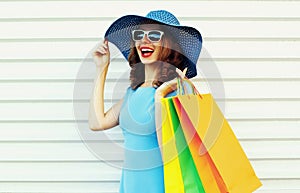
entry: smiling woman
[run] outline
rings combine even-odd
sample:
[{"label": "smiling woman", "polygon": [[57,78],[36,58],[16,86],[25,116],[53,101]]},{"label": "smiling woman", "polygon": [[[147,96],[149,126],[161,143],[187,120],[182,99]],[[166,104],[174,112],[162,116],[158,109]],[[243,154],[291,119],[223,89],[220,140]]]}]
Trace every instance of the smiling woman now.
[{"label": "smiling woman", "polygon": [[[140,86],[152,86],[157,88],[163,83],[170,80],[174,79],[177,75],[175,69],[179,68],[181,71],[186,64],[187,60],[183,54],[181,49],[172,35],[167,29],[160,25],[149,24],[147,25],[140,25],[139,28],[141,30],[134,30],[132,36],[133,41],[131,43],[131,47],[128,60],[129,64],[132,69],[130,78],[131,80],[131,87],[134,89]],[[144,73],[151,72],[151,73],[155,72],[155,76],[153,81],[149,80],[148,81],[146,76],[150,77],[151,76]],[[146,67],[149,70],[145,70]]]},{"label": "smiling woman", "polygon": [[[135,46],[141,59],[141,60],[144,64],[148,64],[158,60],[159,50],[161,46],[162,48],[161,37],[163,33],[164,32],[158,31],[154,29],[154,30],[147,31],[141,30],[134,30],[133,33],[133,39],[135,42]],[[152,55],[152,60],[151,58]]]},{"label": "smiling woman", "polygon": [[[120,193],[164,193],[164,180],[163,165],[160,148],[161,148],[161,127],[159,119],[161,113],[158,105],[161,98],[176,94],[176,77],[183,76],[182,70],[188,67],[186,75],[189,78],[196,76],[196,63],[200,53],[202,42],[201,34],[197,30],[193,28],[180,25],[176,17],[167,11],[161,10],[151,12],[145,17],[130,15],[124,16],[115,21],[107,30],[105,36],[106,40],[94,51],[94,58],[98,71],[98,76],[95,82],[95,88],[90,103],[89,126],[93,131],[108,129],[120,124],[124,138],[124,147],[125,157],[120,186]],[[132,69],[130,75],[131,84],[124,97],[109,110],[104,113],[104,85],[107,71],[110,61],[110,53],[108,45],[108,40],[116,45],[128,61]]]},{"label": "smiling woman", "polygon": [[[160,60],[159,56],[162,50],[162,48],[163,44],[161,40],[163,32],[157,30],[157,26],[147,25],[146,25],[138,27],[141,29],[145,29],[143,30],[134,30],[133,33],[134,46],[133,45],[132,49],[136,49],[138,55],[142,63],[147,65],[148,64],[155,63],[155,62]],[[144,31],[144,30],[148,30],[149,31]]]}]

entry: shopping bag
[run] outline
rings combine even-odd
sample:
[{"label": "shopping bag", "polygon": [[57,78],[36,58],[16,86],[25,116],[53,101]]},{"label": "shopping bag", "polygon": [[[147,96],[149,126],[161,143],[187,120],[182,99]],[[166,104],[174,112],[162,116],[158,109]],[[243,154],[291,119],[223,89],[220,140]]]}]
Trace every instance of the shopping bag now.
[{"label": "shopping bag", "polygon": [[163,122],[162,125],[162,149],[161,147],[163,161],[164,179],[165,193],[184,193],[184,187],[181,170],[180,167],[179,159],[177,155],[177,151],[173,133],[171,120],[168,117],[168,112],[163,109],[167,109],[166,108],[164,108],[165,103],[161,103],[162,107],[162,112],[161,114]]},{"label": "shopping bag", "polygon": [[[185,138],[188,143],[189,148],[191,152],[194,162],[195,163],[203,185],[206,192],[209,193],[226,193],[227,191],[226,187],[220,175],[210,157],[202,144],[202,142],[196,131],[185,112],[182,108],[178,101],[177,97],[173,97],[172,99],[177,112],[178,117],[179,117],[182,128]],[[177,78],[177,94],[179,95],[194,94],[198,93],[194,86],[191,82],[181,78]],[[198,149],[202,149],[201,153],[202,152],[206,152],[200,154]]]},{"label": "shopping bag", "polygon": [[208,153],[223,181],[226,187],[226,191],[230,193],[250,193],[262,185],[260,181],[257,177],[248,159],[239,142],[233,132],[229,124],[218,107],[211,94],[189,94],[187,95],[177,95],[175,100],[178,100],[177,104],[180,104],[182,109],[186,112],[188,118],[202,141],[202,147],[198,147],[201,149],[200,154]]},{"label": "shopping bag", "polygon": [[[198,193],[205,193],[203,186],[190,151],[181,128],[177,114],[171,98],[167,98],[162,100],[163,109],[166,109],[165,113],[167,113],[163,117],[164,123],[162,129],[163,149],[164,155],[163,155],[165,170],[164,169],[165,183],[165,192]],[[168,165],[168,160],[172,160],[171,164],[175,165],[174,162],[176,160],[176,169],[170,172]],[[175,184],[173,180],[174,176],[174,172],[176,172],[175,176],[175,180],[180,182],[180,184]],[[181,174],[182,183],[179,178]],[[180,170],[178,172],[178,164]]]},{"label": "shopping bag", "polygon": [[178,99],[175,97],[172,99],[181,124],[183,133],[187,142],[192,155],[192,157],[196,166],[205,191],[207,193],[227,193],[227,190],[223,180],[220,175],[206,150],[201,155],[199,152],[200,147],[204,148],[201,140],[195,129],[189,119],[186,113],[182,108],[180,104]]}]

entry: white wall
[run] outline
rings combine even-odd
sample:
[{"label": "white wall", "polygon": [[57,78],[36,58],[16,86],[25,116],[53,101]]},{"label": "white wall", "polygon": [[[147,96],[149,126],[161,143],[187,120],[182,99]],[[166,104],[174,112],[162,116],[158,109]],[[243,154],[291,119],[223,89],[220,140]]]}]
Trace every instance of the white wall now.
[{"label": "white wall", "polygon": [[[222,77],[211,77],[210,81],[223,82],[226,96],[226,116],[242,145],[263,185],[257,192],[264,193],[300,193],[300,60],[300,1],[158,1],[145,3],[141,1],[79,1],[75,0],[61,1],[50,0],[34,1],[0,0],[0,162],[0,192],[88,192],[117,193],[119,184],[120,170],[100,160],[86,147],[79,134],[78,127],[86,129],[86,133],[91,134],[87,126],[87,107],[95,73],[93,64],[83,61],[87,54],[102,38],[106,29],[116,18],[128,14],[146,15],[152,9],[166,9],[178,16],[182,25],[190,25],[200,30],[204,38],[203,45],[212,58],[201,54],[202,61],[214,61]],[[116,60],[111,64],[106,87],[106,104],[109,108],[115,83],[123,72],[129,69],[119,55],[115,55]],[[123,142],[119,128],[106,132],[119,142]],[[79,93],[74,94],[74,89],[82,88]],[[114,162],[122,162],[116,158]]]}]

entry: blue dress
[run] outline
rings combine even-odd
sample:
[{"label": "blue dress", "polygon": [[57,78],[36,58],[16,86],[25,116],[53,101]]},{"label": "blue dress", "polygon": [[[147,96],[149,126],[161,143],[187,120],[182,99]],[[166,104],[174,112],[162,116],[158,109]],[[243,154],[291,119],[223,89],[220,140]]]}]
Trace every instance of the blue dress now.
[{"label": "blue dress", "polygon": [[[124,155],[125,153],[124,163],[120,185],[119,193],[164,193],[164,185],[163,164],[158,144],[156,132],[155,119],[154,97],[156,89],[152,87],[140,87],[135,90],[128,88],[124,98],[119,118],[119,124],[123,132],[124,140]],[[172,92],[171,94],[168,96],[172,96]]]}]

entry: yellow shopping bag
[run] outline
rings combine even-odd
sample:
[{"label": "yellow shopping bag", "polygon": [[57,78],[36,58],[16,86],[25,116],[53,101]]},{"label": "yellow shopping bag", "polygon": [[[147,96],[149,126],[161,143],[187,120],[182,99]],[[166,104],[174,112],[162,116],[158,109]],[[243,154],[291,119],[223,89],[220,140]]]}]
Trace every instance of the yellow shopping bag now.
[{"label": "yellow shopping bag", "polygon": [[[260,181],[257,177],[251,165],[230,126],[215,102],[211,94],[190,94],[188,95],[178,95],[177,97],[180,103],[198,134],[204,147],[202,150],[207,150],[211,158],[224,182],[229,193],[250,193],[262,185]],[[204,155],[206,152],[202,152]]]},{"label": "yellow shopping bag", "polygon": [[180,166],[179,159],[177,155],[177,151],[173,133],[171,120],[167,117],[169,116],[165,106],[167,104],[162,102],[162,107],[164,107],[162,111],[162,122],[163,120],[162,127],[162,155],[164,166],[163,165],[164,175],[164,179],[165,193],[184,193],[184,187]]}]

